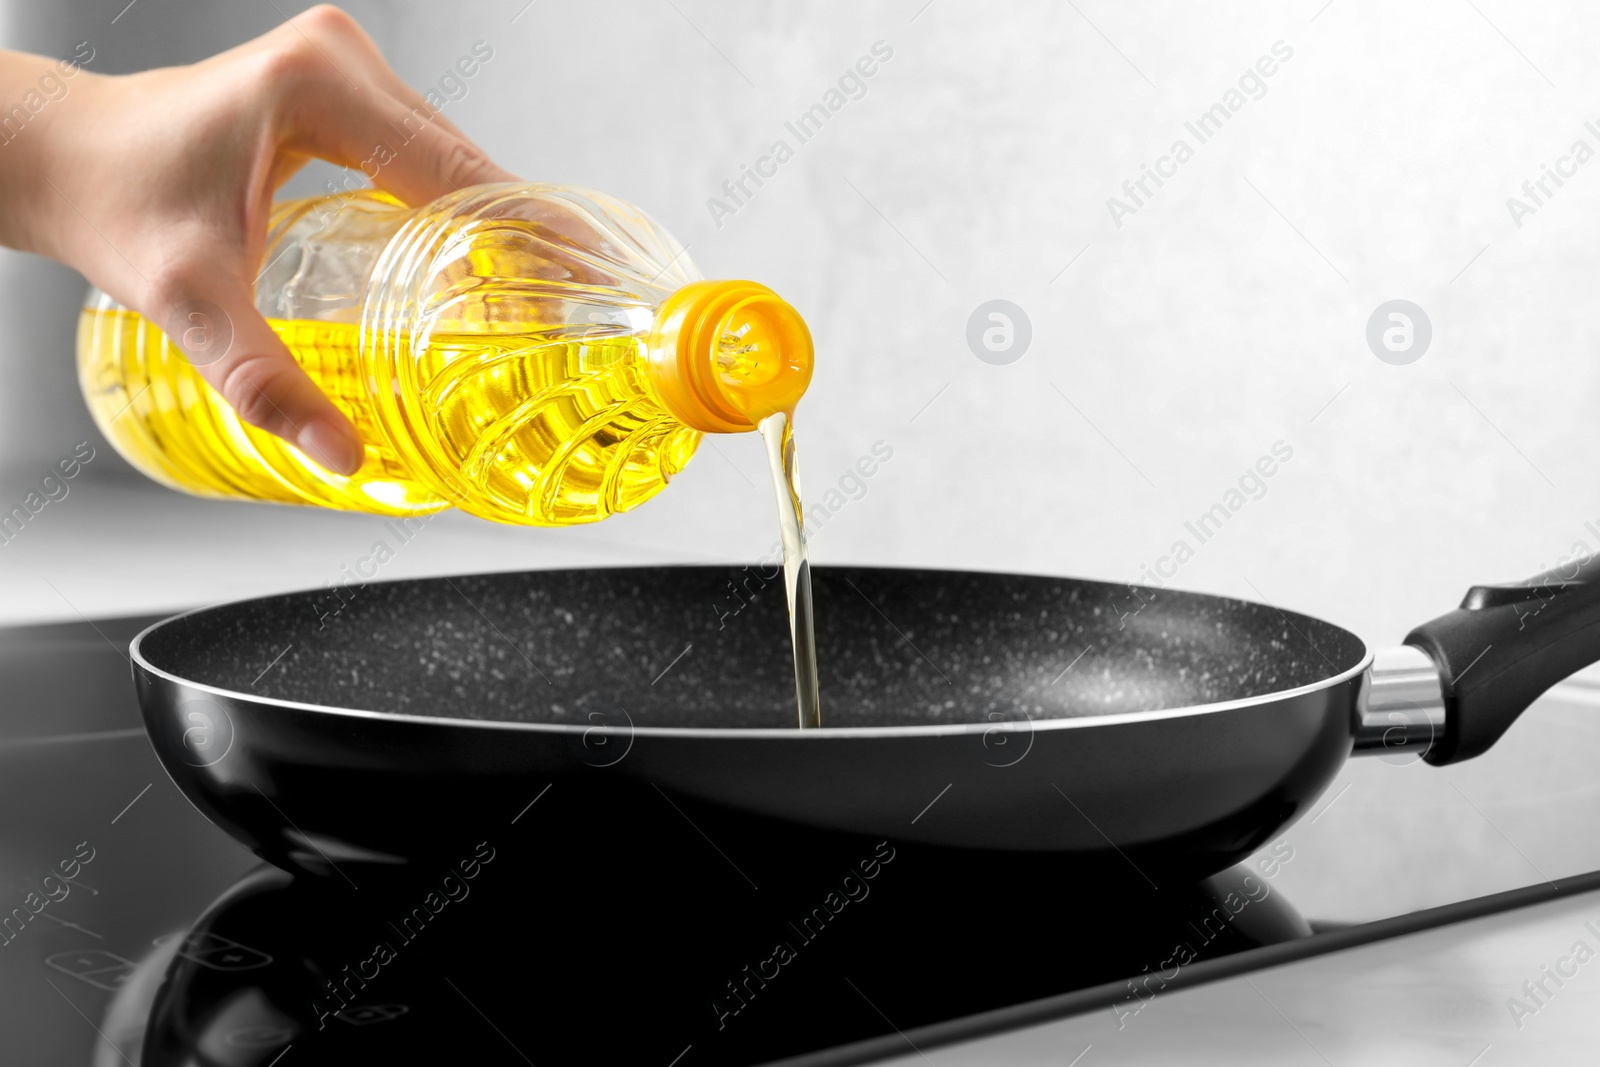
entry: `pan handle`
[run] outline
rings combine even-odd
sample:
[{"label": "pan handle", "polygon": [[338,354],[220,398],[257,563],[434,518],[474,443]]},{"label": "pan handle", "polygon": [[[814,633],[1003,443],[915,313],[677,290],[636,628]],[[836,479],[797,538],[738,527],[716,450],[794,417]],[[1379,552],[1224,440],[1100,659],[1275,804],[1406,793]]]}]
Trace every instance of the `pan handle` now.
[{"label": "pan handle", "polygon": [[1424,756],[1430,764],[1441,765],[1476,757],[1496,742],[1522,712],[1548,688],[1600,658],[1600,555],[1557,566],[1524,582],[1472,586],[1459,608],[1413,629],[1404,642],[1425,651],[1437,665],[1447,714],[1444,734]]}]

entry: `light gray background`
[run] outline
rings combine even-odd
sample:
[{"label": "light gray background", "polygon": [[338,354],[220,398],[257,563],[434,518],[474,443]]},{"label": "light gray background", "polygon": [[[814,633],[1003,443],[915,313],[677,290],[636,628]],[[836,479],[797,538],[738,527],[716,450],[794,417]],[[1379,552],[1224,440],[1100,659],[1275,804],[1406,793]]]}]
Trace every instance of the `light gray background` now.
[{"label": "light gray background", "polygon": [[[1600,13],[1577,3],[1448,2],[979,4],[958,0],[780,5],[676,1],[350,4],[407,79],[424,88],[481,38],[496,55],[448,114],[506,166],[532,179],[588,184],[637,202],[682,238],[706,275],[759,278],[803,310],[818,340],[817,373],[797,426],[808,503],[883,439],[895,455],[812,542],[817,561],[979,568],[1134,579],[1280,439],[1294,456],[1178,574],[1174,585],[1268,600],[1332,619],[1382,644],[1456,603],[1469,583],[1522,577],[1552,563],[1599,522],[1595,279],[1600,276],[1600,159],[1591,162],[1519,230],[1504,201],[1567,149],[1600,114],[1600,79],[1592,60]],[[1321,915],[1360,918],[1482,890],[1485,868],[1509,886],[1600,865],[1572,829],[1594,809],[1591,710],[1532,712],[1492,755],[1450,771],[1353,764],[1336,808],[1297,829],[1303,858],[1283,884]],[[383,533],[373,517],[187,499],[144,482],[102,454],[0,557],[0,617],[14,621],[165,609],[336,580]],[[524,531],[449,515],[402,549],[379,577],[544,566],[753,559],[777,536],[757,440],[717,438],[656,502],[592,528]],[[6,507],[91,429],[77,394],[71,354],[80,282],[65,268],[0,251],[0,458]],[[0,43],[61,54],[90,39],[103,72],[193,59],[271,27],[273,5],[140,0],[111,24],[126,0],[38,9],[0,0]],[[705,204],[880,39],[895,57],[745,208],[717,228]],[[1115,227],[1105,204],[1281,39],[1295,54],[1145,208]],[[1422,305],[1434,324],[1431,350],[1408,367],[1380,363],[1363,337],[1372,309],[1397,297]],[[1032,319],[1032,348],[1009,367],[978,361],[964,339],[970,312],[992,298],[1018,303]],[[1385,851],[1399,865],[1340,880],[1341,866]],[[1541,725],[1568,730],[1582,743],[1539,744]]]},{"label": "light gray background", "polygon": [[[1381,643],[1454,603],[1471,581],[1517,578],[1557,559],[1599,514],[1593,310],[1600,161],[1592,162],[1519,231],[1504,201],[1581,135],[1596,77],[1587,46],[1600,16],[1580,5],[1314,3],[1104,4],[894,4],[572,3],[350,4],[413,85],[430,85],[479,38],[497,54],[448,113],[507,166],[530,178],[587,184],[638,202],[680,236],[707,275],[761,278],[803,310],[818,338],[818,371],[798,424],[808,498],[815,498],[879,438],[895,457],[816,539],[818,559],[1006,569],[1132,579],[1279,439],[1295,457],[1177,576],[1175,585],[1273,600],[1338,621]],[[371,543],[371,519],[195,503],[127,478],[115,485],[79,484],[0,554],[9,619],[139,609],[318,583]],[[594,559],[744,559],[765,552],[775,533],[756,440],[718,439],[657,502],[590,530],[540,532],[443,521],[386,568],[384,576]],[[0,252],[0,447],[11,497],[89,430],[71,373],[76,281],[64,268]],[[273,6],[140,0],[111,25],[123,3],[0,6],[0,41],[61,54],[91,39],[101,71],[195,58],[273,25]],[[716,228],[705,203],[879,39],[895,57],[745,208]],[[1104,204],[1280,39],[1295,55],[1147,206],[1117,229]],[[1436,332],[1429,354],[1409,367],[1383,365],[1364,345],[1365,320],[1378,303],[1403,296],[1427,309]],[[1031,351],[1010,367],[980,363],[963,341],[971,309],[994,297],[1021,304],[1034,324]]]}]

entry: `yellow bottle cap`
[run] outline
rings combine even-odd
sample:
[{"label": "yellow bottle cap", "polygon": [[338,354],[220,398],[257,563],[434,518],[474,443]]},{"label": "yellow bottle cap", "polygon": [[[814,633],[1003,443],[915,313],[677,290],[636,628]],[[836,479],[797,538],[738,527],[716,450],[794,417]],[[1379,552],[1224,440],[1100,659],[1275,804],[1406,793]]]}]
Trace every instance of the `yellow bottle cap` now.
[{"label": "yellow bottle cap", "polygon": [[701,432],[730,433],[752,431],[761,420],[778,411],[792,411],[809,385],[813,367],[813,343],[807,326],[796,310],[766,287],[748,280],[693,282],[674,293],[659,307],[647,341],[650,378],[662,403],[682,423]]}]

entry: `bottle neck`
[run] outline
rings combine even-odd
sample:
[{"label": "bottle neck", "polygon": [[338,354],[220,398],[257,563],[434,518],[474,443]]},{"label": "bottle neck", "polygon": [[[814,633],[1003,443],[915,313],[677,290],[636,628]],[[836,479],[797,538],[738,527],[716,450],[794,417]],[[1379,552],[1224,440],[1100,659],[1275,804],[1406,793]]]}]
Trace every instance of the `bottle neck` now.
[{"label": "bottle neck", "polygon": [[779,411],[791,412],[806,390],[812,374],[813,346],[808,327],[796,311],[767,287],[747,280],[693,282],[676,291],[658,309],[647,341],[649,376],[660,400],[672,415],[692,429],[710,433],[734,433],[752,431],[761,420]]}]

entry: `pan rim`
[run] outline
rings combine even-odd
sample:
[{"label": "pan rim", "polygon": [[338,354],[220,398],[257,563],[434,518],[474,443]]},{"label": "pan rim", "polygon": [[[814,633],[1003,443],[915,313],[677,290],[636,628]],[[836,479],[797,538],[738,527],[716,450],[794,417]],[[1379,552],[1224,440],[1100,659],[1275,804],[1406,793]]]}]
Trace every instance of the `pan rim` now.
[{"label": "pan rim", "polygon": [[604,735],[712,739],[853,739],[966,736],[976,733],[1027,733],[1140,723],[1221,713],[1285,701],[1336,687],[1366,673],[1373,661],[1373,647],[1353,632],[1324,621],[1361,642],[1363,654],[1353,667],[1304,686],[1225,701],[1143,711],[1020,721],[923,724],[914,726],[800,727],[718,727],[610,726],[461,718],[335,707],[240,692],[180,677],[151,663],[141,652],[144,638],[167,624],[221,605],[202,605],[171,616],[145,627],[130,643],[129,655],[136,668],[185,690],[202,692],[238,703],[370,720],[457,727],[468,727],[580,736],[597,731]]}]

